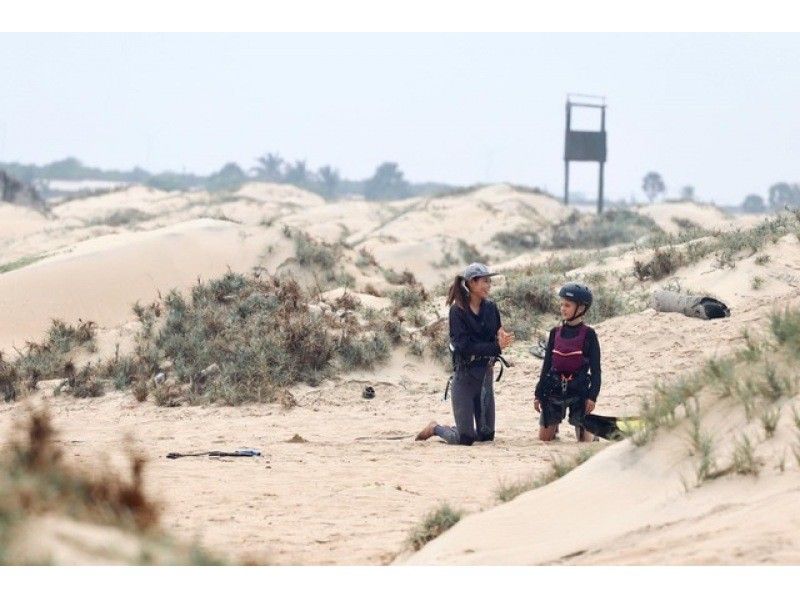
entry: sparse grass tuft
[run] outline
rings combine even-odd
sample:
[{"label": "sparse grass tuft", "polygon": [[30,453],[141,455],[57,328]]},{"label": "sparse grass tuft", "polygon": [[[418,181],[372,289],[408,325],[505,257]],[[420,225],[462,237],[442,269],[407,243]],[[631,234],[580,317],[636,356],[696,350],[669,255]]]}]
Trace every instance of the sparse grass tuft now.
[{"label": "sparse grass tuft", "polygon": [[779,344],[795,351],[800,352],[800,310],[786,308],[783,312],[773,313],[770,318],[770,326],[772,334]]},{"label": "sparse grass tuft", "polygon": [[763,277],[759,276],[754,276],[751,281],[751,289],[754,290],[760,290],[763,286],[765,281]]},{"label": "sparse grass tuft", "polygon": [[788,393],[790,388],[790,380],[785,376],[780,374],[773,363],[765,359],[763,367],[764,377],[758,387],[762,396],[774,402],[776,402]]},{"label": "sparse grass tuft", "polygon": [[745,342],[745,348],[739,351],[738,356],[750,363],[754,362],[762,355],[762,348],[760,343],[751,335],[747,329],[742,330],[742,336]]},{"label": "sparse grass tuft", "polygon": [[407,542],[410,548],[415,551],[420,550],[423,546],[443,533],[455,525],[460,520],[463,515],[462,511],[455,510],[446,503],[441,505],[426,516],[421,523],[411,530]]},{"label": "sparse grass tuft", "polygon": [[755,448],[747,435],[742,435],[740,439],[736,440],[734,444],[734,450],[732,466],[734,472],[741,475],[752,475],[756,476],[759,472],[758,463],[755,456]]},{"label": "sparse grass tuft", "polygon": [[10,262],[0,264],[0,274],[2,274],[25,267],[43,259],[48,256],[45,254],[38,254],[34,255],[26,256]]},{"label": "sparse grass tuft", "polygon": [[127,208],[115,210],[104,216],[99,218],[95,218],[85,223],[89,226],[109,226],[114,227],[127,226],[148,221],[156,217],[156,214],[149,214],[135,208]]},{"label": "sparse grass tuft", "polygon": [[598,450],[586,449],[582,449],[577,455],[570,459],[563,460],[559,459],[554,459],[551,463],[549,470],[537,478],[526,480],[520,480],[512,483],[502,484],[495,492],[495,498],[500,502],[508,502],[523,493],[546,485],[562,477],[577,467],[585,462],[595,454]]},{"label": "sparse grass tuft", "polygon": [[766,434],[766,438],[771,438],[773,437],[780,419],[781,412],[779,407],[766,407],[760,417],[761,422]]}]

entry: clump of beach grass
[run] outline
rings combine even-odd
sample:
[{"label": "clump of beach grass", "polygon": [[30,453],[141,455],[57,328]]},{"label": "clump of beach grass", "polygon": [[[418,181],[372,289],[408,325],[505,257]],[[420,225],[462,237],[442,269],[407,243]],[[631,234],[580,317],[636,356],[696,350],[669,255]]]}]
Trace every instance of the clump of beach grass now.
[{"label": "clump of beach grass", "polygon": [[464,516],[462,511],[453,509],[449,504],[443,503],[427,514],[421,522],[411,530],[407,539],[407,543],[410,549],[416,551],[420,550],[423,546],[443,533],[455,525]]},{"label": "clump of beach grass", "polygon": [[564,459],[555,458],[551,463],[549,469],[543,474],[534,478],[519,480],[508,483],[503,483],[495,490],[495,498],[501,503],[509,501],[526,492],[546,485],[564,476],[575,468],[589,460],[597,451],[592,449],[583,449],[572,458]]}]

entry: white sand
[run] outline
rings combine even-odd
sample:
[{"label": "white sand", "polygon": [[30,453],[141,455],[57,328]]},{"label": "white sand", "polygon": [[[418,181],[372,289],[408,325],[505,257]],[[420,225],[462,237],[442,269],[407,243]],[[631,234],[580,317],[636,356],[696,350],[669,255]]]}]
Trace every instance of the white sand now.
[{"label": "white sand", "polygon": [[[290,389],[300,406],[288,411],[274,405],[160,408],[117,391],[99,399],[48,398],[66,457],[91,467],[104,452],[121,464],[120,446],[126,434],[132,435],[148,456],[147,486],[164,504],[164,527],[182,540],[199,539],[208,549],[229,557],[281,563],[388,563],[399,557],[409,530],[442,500],[474,514],[412,558],[410,562],[465,563],[599,562],[702,563],[798,562],[797,470],[758,480],[732,479],[686,495],[679,479],[686,452],[683,438],[638,453],[626,444],[612,446],[558,482],[493,510],[499,484],[544,473],[554,456],[568,457],[579,452],[570,430],[563,430],[561,441],[548,445],[536,440],[537,423],[530,396],[541,363],[527,354],[528,343],[519,343],[509,354],[516,363],[497,386],[497,441],[485,446],[449,447],[436,440],[416,444],[412,437],[431,417],[450,424],[450,405],[441,401],[446,375],[441,366],[398,353],[376,372],[356,372],[313,388],[301,385]],[[356,276],[355,294],[383,279],[378,268],[355,269],[356,249],[370,247],[382,266],[410,270],[428,285],[450,276],[464,264],[441,266],[445,250],[453,252],[458,239],[488,241],[499,231],[550,225],[570,213],[554,200],[495,185],[463,196],[380,205],[360,201],[325,204],[319,197],[285,186],[258,184],[241,189],[230,202],[204,193],[165,194],[140,188],[60,205],[53,221],[12,209],[21,226],[0,228],[13,255],[52,254],[35,264],[0,275],[0,347],[6,348],[40,336],[52,317],[92,319],[100,324],[101,354],[108,354],[115,343],[132,335],[130,306],[137,300],[147,302],[172,288],[184,289],[231,269],[242,272],[259,263],[271,270],[292,269],[293,246],[281,233],[283,224],[303,228],[331,242],[343,237],[356,248],[344,252],[345,267]],[[702,357],[730,351],[746,326],[760,325],[773,308],[794,300],[797,294],[800,260],[799,241],[791,236],[766,249],[771,261],[760,267],[751,256],[731,270],[715,268],[711,257],[678,273],[683,288],[712,290],[734,309],[730,319],[708,322],[648,310],[597,325],[603,351],[603,389],[598,413],[634,414],[655,380],[669,380],[694,367]],[[258,459],[163,458],[170,451],[228,449],[259,447],[265,456]],[[86,227],[84,223],[131,205],[155,217],[139,226]],[[1,404],[0,439],[21,413],[19,404]],[[624,252],[603,267],[629,272],[635,252]],[[667,222],[684,214],[682,205],[668,204],[655,215]],[[359,293],[359,299],[379,309],[389,300]],[[496,264],[510,258],[497,247],[486,245]],[[374,385],[378,395],[371,401],[360,398],[363,386]],[[517,257],[512,263],[540,261],[541,252]],[[569,527],[567,520],[593,517],[587,525]],[[238,222],[208,218],[212,209]],[[549,524],[540,517],[542,510],[558,513]],[[750,288],[755,275],[765,279],[760,290]],[[344,291],[340,288],[323,297],[330,302]],[[309,442],[286,443],[297,433]],[[39,395],[51,393],[52,383],[45,383]]]}]

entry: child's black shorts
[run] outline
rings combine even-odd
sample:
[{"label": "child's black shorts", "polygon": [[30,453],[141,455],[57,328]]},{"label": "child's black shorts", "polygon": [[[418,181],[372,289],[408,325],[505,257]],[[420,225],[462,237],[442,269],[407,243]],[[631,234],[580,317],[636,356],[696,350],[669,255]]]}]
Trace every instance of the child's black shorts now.
[{"label": "child's black shorts", "polygon": [[575,426],[582,426],[585,413],[586,399],[581,397],[572,397],[564,399],[554,397],[550,398],[544,398],[540,400],[541,405],[540,424],[541,427],[549,427],[558,424],[563,421],[567,414],[567,410],[569,410],[569,424]]}]

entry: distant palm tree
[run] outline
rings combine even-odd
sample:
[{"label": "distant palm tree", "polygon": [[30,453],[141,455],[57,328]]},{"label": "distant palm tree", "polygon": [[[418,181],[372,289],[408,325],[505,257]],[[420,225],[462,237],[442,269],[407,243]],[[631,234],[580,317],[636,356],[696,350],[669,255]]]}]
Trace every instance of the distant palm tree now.
[{"label": "distant palm tree", "polygon": [[338,171],[327,165],[318,169],[318,173],[323,189],[323,195],[327,198],[333,198],[340,183],[341,179]]},{"label": "distant palm tree", "polygon": [[375,172],[371,178],[365,181],[364,194],[367,199],[396,199],[406,197],[410,194],[410,187],[397,163],[391,162],[384,162],[376,168]]},{"label": "distant palm tree", "polygon": [[253,169],[255,171],[256,177],[262,180],[273,182],[277,182],[281,180],[282,176],[282,168],[284,164],[284,160],[276,153],[269,153],[256,159],[259,165]]},{"label": "distant palm tree", "polygon": [[305,185],[308,181],[308,172],[305,160],[296,160],[293,165],[287,166],[284,178],[285,182],[299,186]]}]

